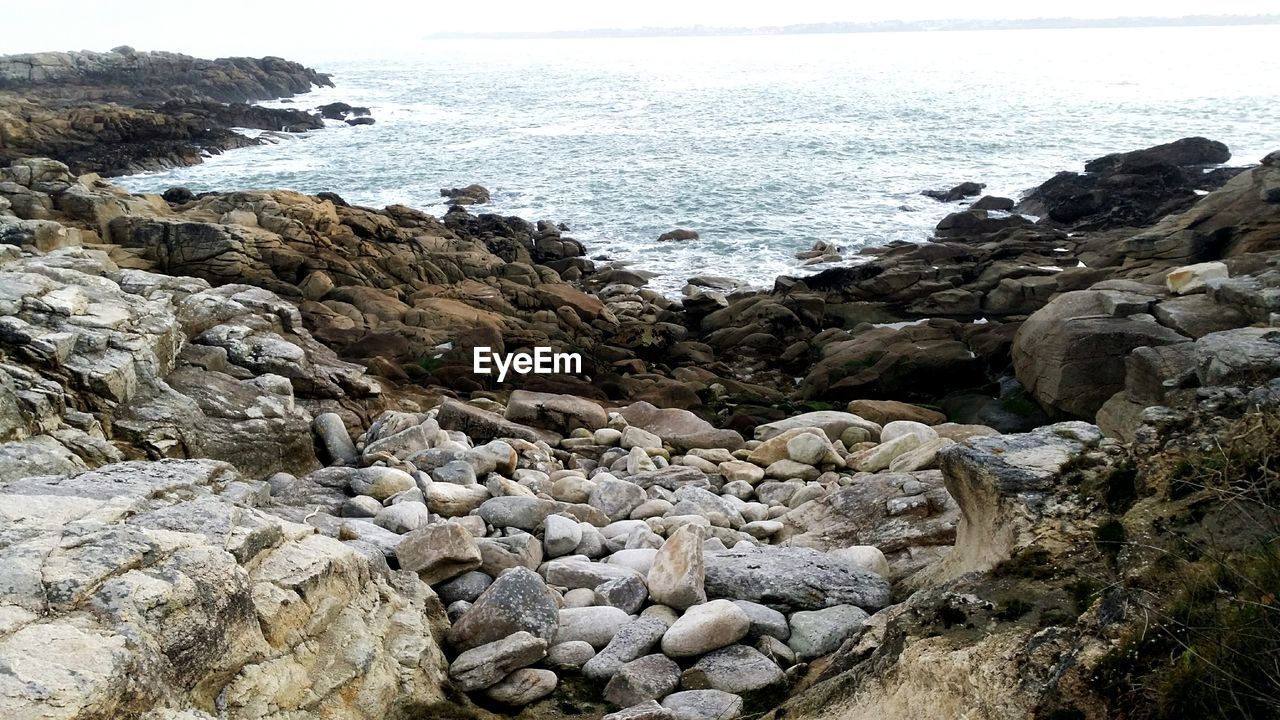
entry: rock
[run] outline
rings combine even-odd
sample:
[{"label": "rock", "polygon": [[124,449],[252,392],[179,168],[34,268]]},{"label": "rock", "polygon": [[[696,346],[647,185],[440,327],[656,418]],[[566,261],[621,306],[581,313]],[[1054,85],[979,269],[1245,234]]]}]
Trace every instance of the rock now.
[{"label": "rock", "polygon": [[658,549],[646,548],[620,550],[607,558],[607,563],[628,568],[637,572],[642,576],[647,577],[655,560]]},{"label": "rock", "polygon": [[727,600],[713,600],[704,604],[692,606],[664,634],[661,642],[662,652],[671,657],[694,657],[737,642],[747,635],[750,628],[750,619],[743,610]]},{"label": "rock", "polygon": [[445,483],[462,486],[472,486],[477,484],[477,476],[474,467],[468,462],[461,460],[454,460],[430,471],[432,479],[438,483]]},{"label": "rock", "polygon": [[877,472],[887,469],[897,457],[915,450],[920,447],[922,443],[919,436],[913,433],[908,433],[851,456],[847,462],[855,469],[861,472]]},{"label": "rock", "polygon": [[684,229],[675,229],[661,234],[658,238],[658,242],[675,241],[686,241],[699,239],[699,234],[695,231]]},{"label": "rock", "polygon": [[612,521],[627,519],[633,511],[649,498],[642,487],[632,482],[618,479],[610,475],[602,475],[603,479],[598,481],[588,500],[588,504],[601,510]]},{"label": "rock", "polygon": [[816,466],[823,463],[830,451],[830,446],[826,439],[810,433],[804,433],[796,436],[787,441],[786,450],[788,459],[794,462],[805,465]]},{"label": "rock", "polygon": [[864,610],[851,605],[837,605],[820,610],[796,612],[790,617],[791,635],[787,642],[799,660],[810,660],[834,652],[848,638],[861,629],[869,615]]},{"label": "rock", "polygon": [[978,200],[973,202],[969,207],[975,210],[992,210],[1004,212],[1012,212],[1015,207],[1015,203],[1012,199],[1008,198],[993,196],[984,196]]},{"label": "rock", "polygon": [[663,699],[662,706],[675,714],[676,720],[730,720],[741,716],[743,708],[743,698],[733,694],[713,689],[683,691],[672,694]]},{"label": "rock", "polygon": [[582,539],[582,529],[577,521],[564,516],[552,514],[547,516],[544,522],[544,544],[546,557],[553,558],[569,554],[578,546]]},{"label": "rock", "polygon": [[473,606],[478,597],[493,583],[493,579],[485,573],[477,571],[469,571],[441,584],[435,589],[442,603],[448,606],[459,601],[465,601]]},{"label": "rock", "polygon": [[725,478],[726,482],[740,481],[755,485],[764,480],[764,470],[758,466],[749,462],[735,460],[721,463],[718,467],[720,474]]},{"label": "rock", "polygon": [[682,677],[682,685],[687,689],[713,689],[740,695],[756,692],[781,683],[784,678],[782,671],[775,663],[755,649],[744,645],[734,645],[709,653],[697,661]]},{"label": "rock", "polygon": [[341,512],[342,517],[359,518],[373,518],[384,509],[382,503],[375,499],[367,496],[356,496],[347,500],[343,505]]},{"label": "rock", "polygon": [[549,431],[542,431],[509,421],[501,416],[461,402],[447,400],[441,406],[437,419],[442,429],[459,431],[478,441],[487,441],[503,438],[511,438],[533,442],[543,441],[550,442],[558,442],[560,437]]},{"label": "rock", "polygon": [[840,548],[829,551],[831,555],[843,561],[867,571],[873,572],[887,579],[890,575],[890,567],[884,554],[878,547],[867,545]]},{"label": "rock", "polygon": [[449,675],[462,691],[472,691],[491,687],[516,670],[529,666],[545,657],[547,649],[547,641],[522,631],[496,641],[469,649],[459,655],[449,667]]},{"label": "rock", "polygon": [[648,574],[648,589],[655,602],[680,610],[705,602],[707,598],[703,585],[703,561],[702,544],[704,537],[699,527],[687,525],[675,531],[658,550]]},{"label": "rock", "polygon": [[1177,295],[1187,295],[1205,290],[1210,279],[1230,277],[1227,265],[1221,262],[1207,262],[1177,268],[1169,272],[1165,277],[1165,283],[1168,290]]},{"label": "rock", "polygon": [[559,623],[558,606],[549,589],[538,574],[526,568],[518,567],[503,573],[477,598],[471,608],[454,624],[446,635],[448,642],[460,650],[467,650],[518,633],[527,633],[548,643],[554,638]]},{"label": "rock", "polygon": [[662,707],[655,699],[646,701],[604,716],[601,720],[676,720],[675,712]]},{"label": "rock", "polygon": [[321,413],[314,418],[312,426],[314,431],[321,442],[330,461],[334,464],[355,465],[358,460],[358,454],[345,425],[340,416],[335,413]]},{"label": "rock", "polygon": [[755,436],[757,440],[766,441],[790,430],[805,428],[819,428],[831,442],[837,441],[848,427],[864,427],[876,437],[879,437],[880,426],[851,413],[835,411],[816,411],[791,417],[784,420],[768,423],[757,426]]},{"label": "rock", "polygon": [[596,651],[590,644],[583,641],[571,641],[554,645],[549,648],[545,663],[554,669],[567,670],[580,670],[596,655]]},{"label": "rock", "polygon": [[747,600],[776,608],[790,610],[812,610],[839,604],[850,604],[872,610],[884,607],[890,600],[889,585],[883,578],[809,548],[768,546],[764,547],[736,549],[706,555],[705,584],[708,597]]},{"label": "rock", "polygon": [[440,189],[440,196],[446,198],[454,205],[486,204],[490,202],[490,191],[480,184],[472,184],[462,188]]},{"label": "rock", "polygon": [[891,462],[888,469],[895,473],[906,473],[933,468],[937,467],[937,456],[940,451],[953,444],[952,440],[945,438],[934,438],[912,450],[897,456]]},{"label": "rock", "polygon": [[403,471],[392,468],[375,466],[356,470],[350,482],[350,489],[354,494],[370,496],[380,501],[384,501],[394,495],[415,488],[416,484],[412,476]]},{"label": "rock", "polygon": [[895,421],[910,421],[932,426],[946,422],[946,416],[939,412],[915,405],[891,400],[856,400],[848,403],[848,412],[882,426]]},{"label": "rock", "polygon": [[583,428],[593,431],[604,428],[608,421],[606,413],[601,406],[592,401],[570,395],[562,395],[515,390],[511,395],[507,403],[505,418],[510,421],[524,425],[552,430],[566,435],[576,429]]},{"label": "rock", "polygon": [[1188,341],[1185,337],[1156,323],[1146,312],[1155,298],[1111,290],[1089,290],[1064,293],[1036,312],[1020,327],[1013,343],[1014,366],[1020,382],[1042,404],[1064,413],[1081,417],[1092,417],[1102,405],[1124,386],[1125,358],[1135,347],[1152,347]]},{"label": "rock", "polygon": [[986,185],[981,183],[966,181],[946,191],[934,190],[924,190],[920,194],[942,202],[953,202],[965,198],[979,195]]},{"label": "rock", "polygon": [[672,659],[660,654],[655,654],[642,657],[625,664],[614,674],[605,687],[604,694],[605,700],[619,707],[630,707],[648,700],[654,700],[667,696],[679,686],[680,676],[680,668]]},{"label": "rock", "polygon": [[1223,385],[1252,386],[1280,374],[1280,330],[1272,328],[1240,328],[1206,335],[1195,342],[1196,374],[1202,385],[1209,386]]},{"label": "rock", "polygon": [[488,688],[484,693],[492,700],[510,706],[523,706],[533,703],[554,692],[558,684],[558,678],[552,670],[523,668],[513,672],[496,684]]},{"label": "rock", "polygon": [[662,438],[641,428],[632,426],[628,426],[623,431],[620,440],[620,444],[624,449],[641,448],[646,450],[655,449],[661,450],[663,446]]},{"label": "rock", "polygon": [[649,598],[649,592],[644,581],[640,578],[635,576],[606,581],[597,587],[594,592],[596,605],[617,607],[630,615],[638,613]]},{"label": "rock", "polygon": [[743,437],[734,431],[718,429],[689,411],[675,408],[660,409],[647,402],[639,401],[618,411],[629,425],[643,429],[660,437],[679,452],[685,452],[694,448],[710,448],[736,450],[743,446]]},{"label": "rock", "polygon": [[618,630],[607,646],[582,666],[583,675],[594,680],[605,680],[613,676],[623,665],[647,654],[658,645],[670,624],[656,617],[641,617],[628,623]]},{"label": "rock", "polygon": [[374,518],[374,523],[379,526],[398,534],[404,534],[421,528],[429,524],[431,520],[430,512],[425,504],[418,502],[401,502],[379,509]]},{"label": "rock", "polygon": [[419,577],[428,584],[433,585],[481,566],[481,554],[473,537],[461,526],[450,523],[419,528],[405,535],[396,548],[396,555],[402,568],[418,573]]},{"label": "rock", "polygon": [[632,568],[612,563],[594,563],[581,558],[570,557],[557,559],[549,562],[544,566],[545,575],[549,583],[563,587],[593,589],[601,584],[610,580],[635,576],[643,578],[641,574]]},{"label": "rock", "polygon": [[466,486],[440,482],[430,484],[426,489],[425,494],[428,507],[431,511],[447,518],[466,516],[490,499],[490,492],[482,485],[475,484]]},{"label": "rock", "polygon": [[500,528],[513,527],[532,533],[540,527],[548,516],[557,511],[557,506],[555,502],[534,497],[520,496],[506,496],[488,499],[476,511],[489,525]]},{"label": "rock", "polygon": [[743,600],[733,600],[734,604],[744,611],[750,619],[751,625],[747,638],[754,639],[765,636],[771,636],[784,641],[789,637],[790,629],[785,615],[778,611],[761,604]]},{"label": "rock", "polygon": [[628,614],[619,608],[607,606],[596,606],[579,608],[566,608],[559,611],[559,623],[555,638],[556,644],[578,640],[587,642],[597,649],[605,648],[621,628],[630,622]]}]

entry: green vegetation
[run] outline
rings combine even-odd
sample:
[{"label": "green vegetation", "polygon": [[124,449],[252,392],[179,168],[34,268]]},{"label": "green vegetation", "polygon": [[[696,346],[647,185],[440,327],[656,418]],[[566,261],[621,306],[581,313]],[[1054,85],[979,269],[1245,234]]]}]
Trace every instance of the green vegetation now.
[{"label": "green vegetation", "polygon": [[[1225,720],[1257,720],[1280,717],[1280,502],[1280,413],[1251,413],[1217,435],[1217,441],[1183,454],[1171,468],[1163,491],[1165,499],[1186,507],[1186,524],[1154,549],[1160,552],[1130,587],[1140,621],[1133,633],[1103,659],[1092,678],[1099,692],[1129,720],[1172,720],[1179,717]],[[1123,540],[1123,527],[1104,525],[1098,532],[1099,545]]]}]

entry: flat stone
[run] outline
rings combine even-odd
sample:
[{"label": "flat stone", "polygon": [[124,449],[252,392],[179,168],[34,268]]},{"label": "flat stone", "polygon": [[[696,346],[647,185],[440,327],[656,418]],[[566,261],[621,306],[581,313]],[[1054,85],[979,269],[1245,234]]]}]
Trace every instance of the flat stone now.
[{"label": "flat stone", "polygon": [[730,693],[712,689],[705,690],[692,690],[673,693],[662,700],[662,706],[675,714],[676,720],[731,720],[740,716],[743,709],[743,701],[741,697]]},{"label": "flat stone", "polygon": [[754,648],[743,645],[734,645],[709,653],[698,660],[682,677],[682,686],[688,689],[714,689],[741,695],[759,691],[767,687],[780,684],[784,678],[781,668]]},{"label": "flat stone", "polygon": [[603,680],[611,677],[625,664],[649,653],[658,645],[669,626],[668,622],[656,617],[648,616],[630,622],[618,630],[607,646],[582,666],[583,674],[590,679]]},{"label": "flat stone", "polygon": [[555,669],[568,670],[580,670],[596,655],[596,650],[588,643],[584,641],[569,641],[551,646],[546,657],[546,664]]},{"label": "flat stone", "polygon": [[596,606],[592,607],[572,608],[561,609],[558,613],[558,627],[555,637],[556,644],[579,640],[587,642],[597,649],[605,648],[624,625],[630,623],[630,616],[619,608],[607,606]]},{"label": "flat stone", "polygon": [[557,504],[553,501],[524,496],[505,496],[488,499],[479,506],[478,513],[490,525],[497,528],[513,527],[531,533],[537,530],[548,516],[558,510]]},{"label": "flat stone", "polygon": [[776,546],[735,549],[705,555],[705,585],[708,597],[748,600],[786,611],[795,610],[811,610],[841,604],[850,604],[873,610],[886,606],[890,600],[890,586],[884,578],[825,554],[808,548]]}]

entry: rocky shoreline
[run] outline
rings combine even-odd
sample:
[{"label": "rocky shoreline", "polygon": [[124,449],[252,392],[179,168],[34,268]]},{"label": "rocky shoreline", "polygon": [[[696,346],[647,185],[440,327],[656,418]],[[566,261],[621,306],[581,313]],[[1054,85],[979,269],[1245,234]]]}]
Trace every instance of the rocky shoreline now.
[{"label": "rocky shoreline", "polygon": [[329,76],[280,58],[225,58],[211,61],[167,52],[140,52],[122,46],[104,54],[89,51],[0,56],[0,163],[37,156],[55,159],[67,164],[74,172],[116,176],[201,163],[203,156],[264,142],[232,130],[238,128],[283,133],[299,133],[324,127],[322,116],[345,120],[346,114],[260,107],[250,103],[304,94],[316,87],[333,86]]},{"label": "rocky shoreline", "polygon": [[[1152,611],[1151,549],[1233,527],[1237,544],[1275,542],[1267,523],[1239,524],[1243,490],[1222,501],[1196,466],[1199,448],[1230,446],[1245,424],[1280,413],[1280,153],[1229,173],[1222,144],[1198,138],[1089,162],[1084,173],[1056,176],[1020,201],[984,197],[944,218],[931,242],[869,249],[846,265],[751,292],[727,278],[692,278],[680,299],[646,289],[643,270],[594,262],[560,224],[451,209],[440,218],[401,205],[378,210],[288,191],[134,195],[52,159],[12,157],[0,181],[0,669],[0,715],[19,718],[590,717],[697,720],[739,717],[1109,718],[1136,707],[1116,663]],[[582,354],[582,375],[523,375],[503,384],[471,372],[471,350],[483,346],[514,353],[540,347]],[[27,82],[50,83],[50,98],[100,81],[57,62],[25,65]],[[272,93],[324,78],[290,63]],[[1274,435],[1243,462],[1272,473]],[[201,104],[239,99],[200,80]]]}]

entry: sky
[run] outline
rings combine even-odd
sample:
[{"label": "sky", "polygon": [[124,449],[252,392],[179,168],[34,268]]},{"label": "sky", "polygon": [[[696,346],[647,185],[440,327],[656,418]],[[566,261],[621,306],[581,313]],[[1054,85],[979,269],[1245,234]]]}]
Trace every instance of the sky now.
[{"label": "sky", "polygon": [[301,4],[266,0],[213,0],[201,3],[167,0],[60,0],[55,3],[5,3],[0,54],[57,50],[105,50],[124,44],[143,50],[170,50],[208,57],[234,55],[283,55],[294,59],[377,56],[390,51],[408,49],[431,33],[540,31],[612,28],[711,26],[750,27],[822,22],[975,18],[1178,16],[1193,14],[1266,14],[1278,11],[1274,0],[1140,0],[1074,0],[1070,2],[1028,2],[1024,0],[897,0],[891,3],[853,2],[849,0],[647,0],[640,2],[597,0],[486,0],[472,4],[426,0],[310,0]]}]

